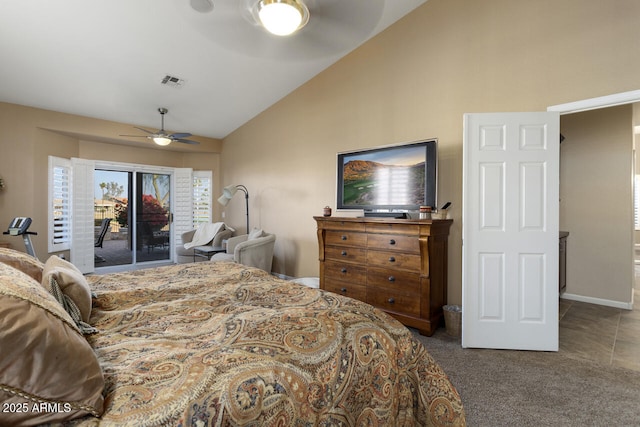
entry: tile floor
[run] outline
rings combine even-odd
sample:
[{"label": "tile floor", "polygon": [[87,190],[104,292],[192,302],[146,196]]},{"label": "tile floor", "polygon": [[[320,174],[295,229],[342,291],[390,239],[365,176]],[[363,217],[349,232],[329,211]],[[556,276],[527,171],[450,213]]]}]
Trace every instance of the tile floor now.
[{"label": "tile floor", "polygon": [[625,368],[640,371],[640,269],[636,268],[636,283],[634,291],[635,310],[621,309],[561,299],[560,304],[560,337],[559,342],[560,352],[568,356],[592,360],[597,362]]},{"label": "tile floor", "polygon": [[[95,263],[95,267],[107,267],[131,264],[132,260],[132,251],[129,249],[127,240],[104,240],[102,248],[95,248],[95,254],[100,260]],[[138,262],[148,261],[169,260],[169,246],[148,248],[145,246],[136,252]]]}]

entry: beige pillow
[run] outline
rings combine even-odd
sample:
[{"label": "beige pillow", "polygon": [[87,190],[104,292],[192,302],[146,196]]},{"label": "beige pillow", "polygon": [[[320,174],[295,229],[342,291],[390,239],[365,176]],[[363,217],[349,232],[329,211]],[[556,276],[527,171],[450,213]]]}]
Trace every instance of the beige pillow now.
[{"label": "beige pillow", "polygon": [[63,293],[73,300],[80,312],[82,321],[88,323],[91,312],[92,303],[91,294],[91,290],[87,281],[79,269],[69,262],[56,256],[51,256],[44,265],[42,276],[42,286],[50,292],[52,292],[50,280],[53,276]]},{"label": "beige pillow", "polygon": [[1,425],[32,425],[61,422],[88,415],[100,416],[103,411],[104,398],[102,394],[104,387],[104,379],[95,353],[69,316],[55,299],[37,282],[25,274],[0,262],[0,403],[11,410],[0,414]]},{"label": "beige pillow", "polygon": [[44,265],[42,262],[28,254],[8,248],[0,248],[0,262],[13,267],[19,270],[33,278],[39,282],[42,280],[42,272]]}]

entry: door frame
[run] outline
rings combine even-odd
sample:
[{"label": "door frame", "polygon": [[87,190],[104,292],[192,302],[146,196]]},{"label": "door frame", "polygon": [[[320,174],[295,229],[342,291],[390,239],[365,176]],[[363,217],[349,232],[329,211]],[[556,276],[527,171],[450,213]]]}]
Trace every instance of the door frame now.
[{"label": "door frame", "polygon": [[615,94],[592,98],[567,103],[554,105],[547,108],[547,111],[552,112],[557,112],[561,115],[569,114],[604,108],[617,106],[640,102],[640,90],[633,91],[625,92]]},{"label": "door frame", "polygon": [[[629,91],[597,97],[566,103],[549,106],[546,111],[557,112],[561,115],[571,114],[612,107],[637,103],[640,103],[640,90]],[[596,299],[588,297],[566,298],[573,300],[625,309],[629,310],[633,308],[633,291],[631,291],[631,301],[627,304],[606,300]],[[640,133],[637,125],[634,132]]]}]

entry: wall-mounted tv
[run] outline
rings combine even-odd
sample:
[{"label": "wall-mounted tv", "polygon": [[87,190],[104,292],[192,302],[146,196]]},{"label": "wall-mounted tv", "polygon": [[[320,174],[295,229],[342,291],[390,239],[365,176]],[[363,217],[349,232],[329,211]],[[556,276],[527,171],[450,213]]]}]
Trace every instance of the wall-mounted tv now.
[{"label": "wall-mounted tv", "polygon": [[337,157],[337,209],[363,209],[366,215],[374,215],[378,213],[406,212],[418,210],[420,206],[436,207],[437,177],[437,139],[432,139],[412,143],[339,153]]}]

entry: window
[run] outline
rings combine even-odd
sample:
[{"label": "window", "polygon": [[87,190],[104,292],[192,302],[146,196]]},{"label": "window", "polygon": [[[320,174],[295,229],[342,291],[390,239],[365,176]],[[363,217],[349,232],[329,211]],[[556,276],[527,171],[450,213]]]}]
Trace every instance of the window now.
[{"label": "window", "polygon": [[48,251],[51,253],[70,249],[71,236],[71,160],[49,156],[49,181],[48,226]]},{"label": "window", "polygon": [[212,219],[212,175],[211,171],[193,171],[193,224],[196,228],[199,224],[206,223],[211,223]]}]

